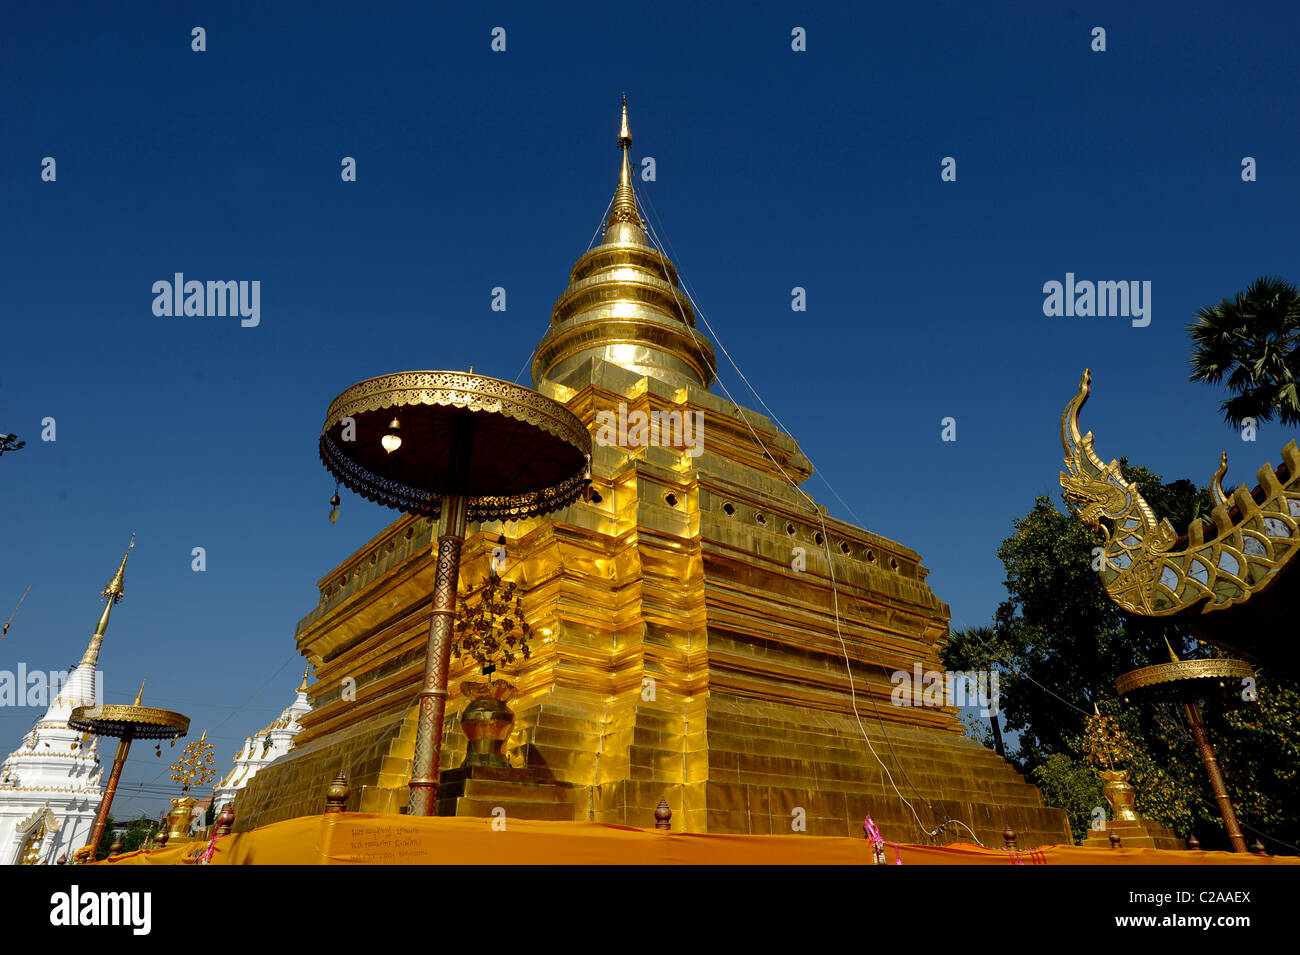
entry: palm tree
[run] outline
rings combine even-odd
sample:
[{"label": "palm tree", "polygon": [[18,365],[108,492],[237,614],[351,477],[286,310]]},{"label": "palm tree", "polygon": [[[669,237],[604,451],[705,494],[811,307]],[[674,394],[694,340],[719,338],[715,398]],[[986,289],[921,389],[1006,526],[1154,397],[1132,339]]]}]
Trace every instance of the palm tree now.
[{"label": "palm tree", "polygon": [[1240,429],[1247,417],[1263,423],[1277,415],[1283,425],[1300,425],[1300,395],[1297,382],[1300,377],[1300,290],[1279,278],[1260,277],[1244,292],[1198,311],[1196,323],[1187,326],[1194,343],[1191,361],[1193,372],[1189,380],[1218,384],[1224,381],[1234,396],[1220,404],[1227,422]]},{"label": "palm tree", "polygon": [[[994,628],[987,626],[961,628],[951,631],[948,641],[940,655],[946,667],[961,670],[988,669],[998,657],[997,634]],[[995,712],[990,711],[989,719],[995,749],[999,756],[1007,758],[999,718]]]}]

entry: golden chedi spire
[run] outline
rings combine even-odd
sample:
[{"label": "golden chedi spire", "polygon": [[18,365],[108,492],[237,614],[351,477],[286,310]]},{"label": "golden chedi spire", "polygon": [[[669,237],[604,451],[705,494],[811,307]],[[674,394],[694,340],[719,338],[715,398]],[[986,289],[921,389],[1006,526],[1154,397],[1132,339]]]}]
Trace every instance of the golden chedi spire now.
[{"label": "golden chedi spire", "polygon": [[98,656],[107,628],[112,607],[124,598],[124,573],[130,550],[134,547],[134,532],[129,545],[113,578],[101,593],[102,597],[106,598],[106,603],[95,630],[79,664],[93,670],[97,666]]},{"label": "golden chedi spire", "polygon": [[[640,229],[643,225],[632,185],[631,163],[629,152],[632,142],[627,112],[626,95],[624,94],[622,104],[622,119],[617,144],[622,151],[622,159],[619,184],[616,190],[609,217],[606,223],[606,236],[609,229],[621,223],[629,223]],[[644,232],[640,237],[644,242]]]},{"label": "golden chedi spire", "polygon": [[584,254],[572,268],[569,286],[554,305],[550,327],[533,354],[532,373],[535,385],[543,379],[560,381],[591,359],[603,360],[642,375],[654,377],[678,387],[688,384],[707,387],[714,379],[715,361],[712,345],[695,328],[695,316],[689,300],[679,288],[676,268],[649,240],[633,186],[632,161],[629,152],[632,140],[625,95],[617,144],[622,153],[619,179],[601,243]]}]

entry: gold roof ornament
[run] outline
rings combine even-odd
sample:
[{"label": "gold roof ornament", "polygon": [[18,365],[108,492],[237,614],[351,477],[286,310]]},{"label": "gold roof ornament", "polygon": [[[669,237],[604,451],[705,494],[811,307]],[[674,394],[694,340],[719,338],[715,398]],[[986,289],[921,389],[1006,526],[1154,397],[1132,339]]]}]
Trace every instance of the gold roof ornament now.
[{"label": "gold roof ornament", "polygon": [[134,546],[135,535],[133,531],[128,547],[114,576],[101,593],[102,597],[106,598],[106,603],[91,639],[84,653],[79,665],[94,669],[97,665],[99,652],[106,632],[112,607],[124,598],[124,573],[130,551]]},{"label": "gold roof ornament", "polygon": [[[1252,491],[1241,485],[1229,498],[1220,484],[1227,467],[1225,452],[1212,481],[1213,527],[1207,528],[1197,519],[1181,537],[1167,520],[1157,518],[1134,484],[1123,479],[1117,460],[1104,465],[1093,449],[1093,433],[1080,434],[1078,416],[1090,394],[1091,374],[1085,369],[1078,390],[1061,415],[1061,435],[1067,470],[1059,475],[1066,497],[1080,506],[1079,519],[1106,537],[1101,573],[1108,594],[1122,609],[1148,616],[1186,615],[1188,629],[1200,639],[1249,656],[1258,656],[1273,627],[1294,627],[1300,608],[1273,584],[1286,572],[1300,546],[1300,451],[1293,440],[1282,451],[1284,464],[1275,470],[1267,464],[1258,471],[1259,485]],[[1221,611],[1251,602],[1229,620]]]},{"label": "gold roof ornament", "polygon": [[214,751],[214,747],[206,741],[206,730],[204,730],[199,740],[190,742],[185,746],[181,757],[171,766],[172,780],[181,784],[182,792],[187,795],[193,787],[201,787],[212,781],[216,777]]},{"label": "gold roof ornament", "polygon": [[625,222],[641,228],[644,223],[640,215],[632,185],[631,163],[629,153],[632,141],[628,119],[626,94],[623,94],[621,125],[617,143],[622,152],[622,159],[619,184],[617,188],[609,217],[606,223],[606,229]]},{"label": "gold roof ornament", "polygon": [[550,328],[535,350],[532,366],[533,383],[546,379],[559,381],[594,357],[644,375],[658,378],[678,387],[689,384],[706,388],[714,379],[716,364],[712,345],[695,328],[695,312],[687,296],[679,289],[677,269],[661,250],[650,243],[636,197],[630,153],[632,139],[624,95],[617,144],[622,153],[619,178],[601,243],[582,255],[572,268],[569,285],[554,305]]},{"label": "gold roof ornament", "polygon": [[114,603],[120,602],[124,595],[124,573],[130,550],[134,548],[134,531],[126,552],[113,578],[101,593],[103,597],[108,598]]}]

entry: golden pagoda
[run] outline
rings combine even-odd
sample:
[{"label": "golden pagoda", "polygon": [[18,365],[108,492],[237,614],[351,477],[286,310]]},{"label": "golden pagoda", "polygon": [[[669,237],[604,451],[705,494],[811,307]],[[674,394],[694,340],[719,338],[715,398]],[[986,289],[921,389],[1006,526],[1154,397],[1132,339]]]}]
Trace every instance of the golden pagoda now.
[{"label": "golden pagoda", "polygon": [[[648,237],[633,185],[626,102],[620,130],[621,170],[602,240],[578,259],[531,363],[535,389],[567,406],[593,432],[592,487],[583,499],[548,517],[469,526],[458,580],[463,601],[473,602],[494,569],[514,583],[533,634],[531,656],[506,675],[515,686],[513,729],[505,747],[510,764],[552,782],[529,788],[473,779],[452,802],[458,815],[486,815],[504,803],[511,815],[653,826],[660,799],[669,803],[675,831],[858,836],[869,812],[889,839],[922,841],[951,816],[994,845],[1009,824],[1025,845],[1070,842],[1067,820],[994,753],[964,736],[956,707],[891,706],[891,672],[943,669],[937,652],[948,636],[949,609],[930,590],[916,551],[830,516],[797,486],[812,474],[810,462],[768,418],[711,394],[714,349],[699,331],[673,265]],[[235,831],[320,812],[331,780],[346,772],[349,811],[398,813],[406,806],[434,572],[430,549],[437,521],[405,515],[319,580],[319,605],[298,625],[297,646],[315,670],[310,712],[290,754],[259,772],[237,798]],[[458,767],[467,749],[457,715],[468,702],[456,688],[477,674],[471,660],[453,662],[442,767]],[[970,836],[950,826],[938,842]]]}]

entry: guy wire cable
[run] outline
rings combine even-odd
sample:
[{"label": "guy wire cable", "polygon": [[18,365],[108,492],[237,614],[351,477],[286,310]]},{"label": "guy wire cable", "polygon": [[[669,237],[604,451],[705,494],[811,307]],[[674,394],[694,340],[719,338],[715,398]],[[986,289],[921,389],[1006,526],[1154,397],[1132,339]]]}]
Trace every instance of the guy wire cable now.
[{"label": "guy wire cable", "polygon": [[[209,729],[213,731],[217,730],[246,707],[254,699],[290,664],[300,659],[299,655],[296,653],[289,658],[251,695],[241,705],[226,716],[214,726]],[[154,778],[144,785],[154,785],[162,775],[170,771],[170,767],[164,767]],[[137,796],[133,795],[123,803],[123,808]]]},{"label": "guy wire cable", "polygon": [[[599,234],[611,207],[613,203],[613,196],[611,196],[604,215],[599,222],[587,247],[583,254],[590,251],[595,241],[596,236]],[[528,351],[525,359],[513,381],[517,383],[528,365],[535,351],[535,346]],[[549,330],[550,324],[550,320],[548,317],[546,330]]]},{"label": "guy wire cable", "polygon": [[[755,441],[791,487],[810,503],[822,530],[822,542],[827,558],[832,592],[836,631],[846,663],[852,709],[860,731],[873,756],[884,770],[889,781],[897,796],[912,814],[920,830],[930,838],[942,830],[946,823],[933,830],[926,829],[915,809],[898,788],[887,766],[877,753],[864,727],[857,707],[855,682],[853,678],[851,662],[841,628],[838,586],[834,573],[832,556],[829,547],[829,534],[820,508],[807,492],[797,486],[775,458],[749,422],[740,412],[741,407],[723,381],[717,377],[715,368],[715,378],[729,401],[736,406],[737,414],[746,425]],[[743,380],[747,381],[704,314],[685,287],[682,290],[729,361]],[[663,243],[648,216],[644,218],[665,271]],[[687,320],[681,302],[676,300],[684,324],[699,341],[699,334]],[[881,719],[882,732],[888,740],[888,734]],[[876,702],[868,696],[874,708]],[[681,271],[679,266],[678,273],[680,278]]]}]

